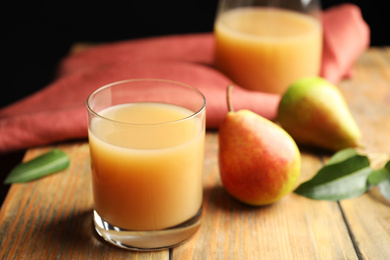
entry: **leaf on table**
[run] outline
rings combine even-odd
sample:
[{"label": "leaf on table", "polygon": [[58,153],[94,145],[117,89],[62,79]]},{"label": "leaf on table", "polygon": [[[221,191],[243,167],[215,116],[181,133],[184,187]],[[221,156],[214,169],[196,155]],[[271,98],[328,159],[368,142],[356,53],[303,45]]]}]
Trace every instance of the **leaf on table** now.
[{"label": "leaf on table", "polygon": [[368,157],[360,154],[354,149],[349,148],[340,151],[333,155],[330,159],[317,173],[312,179],[301,184],[294,192],[300,195],[317,200],[339,200],[351,198],[359,196],[367,191],[367,177],[372,171]]},{"label": "leaf on table", "polygon": [[390,201],[390,161],[388,161],[383,168],[379,168],[379,169],[373,171],[368,177],[368,183],[371,185],[378,186],[379,190],[384,197],[388,200]]},{"label": "leaf on table", "polygon": [[66,169],[70,165],[70,160],[68,156],[62,151],[58,149],[54,149],[31,160],[17,165],[9,174],[4,181],[4,184],[17,183],[22,182],[26,182],[37,179],[56,172]]},{"label": "leaf on table", "polygon": [[352,148],[347,148],[342,150],[341,150],[336,153],[327,161],[326,165],[329,165],[339,163],[346,160],[347,159],[360,154],[358,152],[356,149]]}]

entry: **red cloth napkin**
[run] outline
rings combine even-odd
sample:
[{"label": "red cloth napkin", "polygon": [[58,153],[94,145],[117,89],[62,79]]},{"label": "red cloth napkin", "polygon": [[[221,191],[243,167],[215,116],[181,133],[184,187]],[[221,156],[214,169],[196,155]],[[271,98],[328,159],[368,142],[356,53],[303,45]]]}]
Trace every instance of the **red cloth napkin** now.
[{"label": "red cloth napkin", "polygon": [[323,46],[322,65],[320,75],[330,81],[336,84],[341,78],[351,76],[352,72],[352,66],[359,56],[370,44],[370,28],[364,21],[360,10],[358,6],[351,4],[344,4],[327,9],[322,15],[323,35]]},{"label": "red cloth napkin", "polygon": [[[40,91],[20,101],[0,110],[0,152],[5,152],[72,139],[87,138],[87,123],[85,103],[88,95],[101,86],[116,81],[132,78],[163,78],[183,82],[198,88],[207,97],[207,111],[206,124],[208,129],[217,129],[227,111],[226,96],[226,88],[231,83],[230,79],[213,68],[213,55],[214,41],[212,33],[199,34],[179,35],[156,37],[145,39],[123,41],[92,47],[85,51],[65,57],[58,69],[58,78],[52,83]],[[323,60],[321,75],[335,83],[348,73],[357,57],[369,46],[369,28],[362,18],[359,7],[349,4],[345,4],[323,12],[324,41]],[[280,97],[277,95],[251,91],[236,86],[233,91],[233,103],[236,110],[243,109],[249,109],[271,120],[275,119],[277,107]]]}]

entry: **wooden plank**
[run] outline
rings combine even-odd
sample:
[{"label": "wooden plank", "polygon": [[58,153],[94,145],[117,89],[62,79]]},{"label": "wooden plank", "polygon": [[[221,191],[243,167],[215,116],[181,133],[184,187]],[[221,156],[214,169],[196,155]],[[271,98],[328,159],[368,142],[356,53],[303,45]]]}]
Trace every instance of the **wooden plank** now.
[{"label": "wooden plank", "polygon": [[[289,195],[280,201],[272,205],[263,207],[255,207],[247,206],[230,197],[223,188],[219,177],[217,157],[217,134],[208,134],[207,139],[204,187],[203,222],[199,231],[194,238],[177,248],[173,249],[173,259],[357,259],[354,249],[337,202],[315,201],[293,194]],[[301,181],[308,179],[321,167],[321,162],[318,157],[309,153],[303,152],[303,161]]]},{"label": "wooden plank", "polygon": [[[76,143],[57,146],[71,157],[71,165],[67,170],[29,183],[12,185],[0,212],[0,259],[54,259],[127,259],[133,257],[140,259],[169,259],[169,250],[142,253],[132,252],[112,246],[98,237],[93,229],[92,216],[92,190],[90,176],[89,149],[87,143]],[[39,148],[30,150],[26,153],[25,161],[47,151],[50,148]]]},{"label": "wooden plank", "polygon": [[358,254],[364,258],[362,259],[389,259],[390,253],[390,208],[390,203],[382,198],[377,189],[375,189],[360,197],[354,199],[342,201],[341,205],[345,215],[358,251]]},{"label": "wooden plank", "polygon": [[[244,257],[248,259],[260,257],[279,259],[293,258],[308,259],[313,258],[334,259],[339,256],[354,260],[355,254],[336,202],[316,202],[292,194],[276,204],[266,207],[252,207],[241,204],[230,197],[222,188],[218,173],[217,156],[217,133],[208,133],[206,140],[206,152],[204,182],[204,202],[203,223],[199,232],[191,239],[177,248],[173,249],[173,259],[195,259],[200,258],[231,259]],[[92,205],[88,145],[84,143],[73,145],[62,145],[58,147],[67,152],[72,159],[72,165],[68,170],[31,183],[13,185],[1,211],[0,219],[2,223],[0,231],[2,237],[0,257],[28,258],[33,254],[39,258],[61,257],[65,258],[100,257],[120,259],[135,255],[141,259],[169,258],[168,250],[164,251],[143,253],[131,252],[116,248],[97,238],[92,227]],[[311,154],[303,154],[303,177],[308,178],[315,168],[321,167],[319,159]],[[45,152],[48,148],[30,150],[26,156],[26,160]],[[332,218],[323,217],[330,214]]]},{"label": "wooden plank", "polygon": [[[366,151],[371,155],[382,153],[390,155],[390,48],[373,49],[373,48],[361,56],[355,67],[355,74],[352,80],[341,82],[340,87],[347,98],[352,111],[362,131]],[[346,219],[351,230],[351,234],[355,242],[358,253],[363,259],[389,259],[390,255],[390,202],[386,201],[380,194],[376,188],[368,193],[358,198],[342,201],[340,203]]]},{"label": "wooden plank", "polygon": [[[359,259],[384,259],[390,254],[388,244],[390,237],[389,204],[374,190],[361,197],[340,202],[315,201],[293,194],[270,206],[260,207],[247,206],[230,197],[223,188],[219,177],[217,132],[208,132],[206,138],[206,153],[203,182],[204,186],[203,221],[201,228],[189,241],[174,249],[155,252],[133,252],[114,247],[98,238],[93,229],[92,218],[92,201],[88,144],[84,142],[58,145],[71,157],[72,163],[68,170],[29,183],[12,185],[0,212],[0,259],[29,259],[33,256],[38,259],[58,258],[71,259],[99,258],[112,259],[136,258],[141,259]],[[360,57],[355,67],[355,76],[350,80],[344,80],[339,85],[363,133],[367,151],[371,153],[381,152],[390,153],[389,133],[390,129],[390,71],[390,49],[372,49]],[[310,178],[321,167],[323,159],[317,151],[302,150],[302,174],[300,182]],[[50,149],[47,147],[28,150],[25,161]]]}]

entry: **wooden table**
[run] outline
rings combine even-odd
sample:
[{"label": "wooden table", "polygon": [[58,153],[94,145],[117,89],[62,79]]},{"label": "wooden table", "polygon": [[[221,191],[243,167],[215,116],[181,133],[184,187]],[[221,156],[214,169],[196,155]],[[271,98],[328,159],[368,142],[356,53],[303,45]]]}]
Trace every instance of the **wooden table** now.
[{"label": "wooden table", "polygon": [[[133,252],[111,246],[96,236],[92,223],[92,203],[88,144],[84,142],[56,145],[71,156],[71,165],[67,170],[36,181],[24,184],[15,184],[11,186],[0,212],[0,259],[7,259],[127,259],[131,258],[142,259],[333,259],[390,259],[390,203],[382,198],[379,192],[375,189],[360,197],[339,202],[311,200],[294,194],[289,195],[273,205],[262,207],[253,207],[242,204],[231,198],[222,187],[219,176],[217,158],[217,132],[208,132],[206,140],[206,156],[204,166],[204,187],[203,220],[201,228],[189,241],[174,249],[155,252]],[[369,153],[383,152],[390,154],[390,48],[372,48],[361,56],[355,66],[355,73],[352,79],[342,81],[339,85],[364,136],[364,142]],[[329,155],[318,151],[301,149],[303,160],[301,182],[314,175]],[[46,151],[51,147],[44,147],[29,150],[23,159],[27,160]]]}]

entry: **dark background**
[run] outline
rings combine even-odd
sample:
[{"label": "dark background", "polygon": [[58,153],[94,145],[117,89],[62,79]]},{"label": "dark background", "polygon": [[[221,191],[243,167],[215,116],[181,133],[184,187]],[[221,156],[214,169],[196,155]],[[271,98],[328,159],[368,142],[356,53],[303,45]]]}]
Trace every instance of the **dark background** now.
[{"label": "dark background", "polygon": [[[135,38],[169,34],[178,34],[198,32],[211,32],[216,10],[217,0],[191,0],[141,1],[121,1],[118,5],[111,1],[96,1],[90,4],[84,2],[62,1],[31,1],[25,4],[14,1],[10,1],[1,7],[1,62],[5,69],[1,86],[2,90],[0,101],[0,108],[36,91],[49,83],[52,79],[53,70],[60,59],[67,54],[72,44],[76,42],[107,42]],[[374,46],[390,44],[388,29],[390,24],[389,19],[385,15],[389,13],[384,1],[373,1],[362,0],[349,2],[360,6],[364,18],[370,25],[372,32],[371,44]],[[332,0],[323,0],[321,5],[324,9],[343,2]]]},{"label": "dark background", "polygon": [[[1,62],[2,66],[0,86],[1,90],[0,99],[0,108],[12,103],[28,95],[33,93],[50,83],[57,64],[68,52],[73,43],[80,42],[109,42],[135,38],[172,34],[179,34],[201,32],[211,32],[216,11],[217,0],[188,0],[148,1],[140,0],[122,1],[118,3],[105,1],[96,1],[91,3],[70,1],[54,1],[30,1],[25,3],[18,1],[3,1],[0,8]],[[363,17],[371,28],[371,46],[390,45],[390,36],[388,29],[390,22],[386,1],[372,1],[362,0],[348,2],[356,4],[361,8]],[[1,182],[11,169],[23,157],[23,150],[11,154],[0,155],[0,178]],[[346,2],[342,1],[322,0],[323,9]],[[8,187],[0,183],[0,205]]]}]

